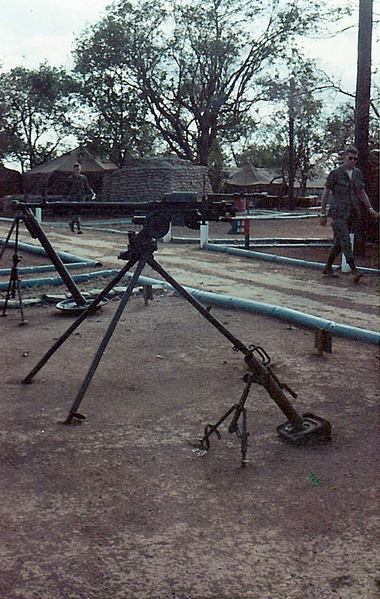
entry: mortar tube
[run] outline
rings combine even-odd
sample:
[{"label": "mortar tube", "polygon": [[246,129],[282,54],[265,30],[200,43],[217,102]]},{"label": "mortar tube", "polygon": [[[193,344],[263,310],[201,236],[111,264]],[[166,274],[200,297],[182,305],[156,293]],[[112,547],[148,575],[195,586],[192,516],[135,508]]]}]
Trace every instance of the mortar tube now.
[{"label": "mortar tube", "polygon": [[[380,333],[375,331],[355,327],[339,323],[293,309],[242,298],[203,291],[188,287],[184,287],[185,290],[201,302],[212,305],[216,305],[224,308],[244,310],[287,321],[313,329],[321,329],[326,330],[334,335],[380,345]],[[153,285],[162,285],[175,291],[173,287],[165,282],[148,277],[140,276],[139,283]],[[132,276],[128,272],[127,277]]]},{"label": "mortar tube", "polygon": [[[227,246],[208,243],[204,248],[209,250],[227,253],[232,255],[236,255],[248,258],[252,258],[270,262],[287,264],[295,266],[307,267],[319,269],[323,269],[325,265],[324,263],[309,261],[270,254],[262,252],[259,252]],[[357,270],[369,274],[378,274],[380,273],[379,269],[374,269],[366,267],[357,267]],[[339,267],[333,266],[333,270]]]}]

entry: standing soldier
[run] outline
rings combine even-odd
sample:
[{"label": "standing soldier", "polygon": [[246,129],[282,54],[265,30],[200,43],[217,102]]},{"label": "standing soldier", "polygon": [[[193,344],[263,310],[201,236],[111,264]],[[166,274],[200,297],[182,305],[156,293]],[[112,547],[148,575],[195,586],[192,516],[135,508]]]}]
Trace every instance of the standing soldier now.
[{"label": "standing soldier", "polygon": [[[73,174],[68,177],[66,189],[64,195],[67,200],[80,202],[84,201],[89,197],[94,200],[96,194],[91,188],[85,175],[81,174],[81,164],[75,163],[73,169]],[[69,225],[73,233],[76,225],[78,234],[82,234],[80,215],[75,214],[69,224]]]},{"label": "standing soldier", "polygon": [[322,196],[321,217],[321,225],[326,227],[327,219],[326,206],[328,197],[331,190],[333,196],[330,207],[329,214],[332,218],[332,225],[334,233],[334,242],[322,274],[328,277],[337,277],[332,268],[334,261],[342,251],[351,270],[355,284],[359,281],[363,274],[357,270],[351,245],[350,232],[354,221],[360,218],[360,200],[364,205],[372,217],[376,218],[380,215],[372,207],[364,188],[362,173],[355,165],[358,155],[358,150],[353,146],[346,148],[343,165],[333,170],[328,176]]}]

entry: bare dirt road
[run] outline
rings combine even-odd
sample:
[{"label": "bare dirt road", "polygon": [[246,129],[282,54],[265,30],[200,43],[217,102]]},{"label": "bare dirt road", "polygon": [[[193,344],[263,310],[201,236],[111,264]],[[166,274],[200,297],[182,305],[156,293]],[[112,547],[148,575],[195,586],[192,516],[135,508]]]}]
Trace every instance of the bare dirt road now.
[{"label": "bare dirt road", "polygon": [[[332,422],[332,442],[298,448],[282,441],[275,428],[286,419],[262,386],[253,385],[248,400],[249,464],[241,469],[239,438],[228,433],[228,421],[220,427],[221,439],[213,435],[209,452],[200,458],[189,443],[202,437],[205,424],[214,423],[241,397],[245,383],[241,380],[246,371],[242,355],[183,299],[169,292],[157,292],[147,307],[140,295],[129,301],[79,409],[88,417],[80,424],[62,425],[119,301],[115,299],[81,325],[37,375],[30,386],[20,382],[73,320],[50,306],[27,307],[28,325],[20,327],[18,310],[10,310],[2,321],[0,449],[1,453],[0,594],[2,599],[371,599],[379,598],[379,531],[378,478],[379,348],[375,345],[334,337],[332,354],[316,355],[312,330],[246,312],[215,308],[210,312],[246,345],[259,344],[270,354],[275,374],[299,394],[290,401],[301,413],[312,412]],[[370,276],[355,287],[346,276],[326,283],[319,271],[265,263],[200,250],[196,245],[160,245],[155,257],[180,283],[201,289],[287,306],[353,326],[378,330],[376,281]],[[61,227],[45,228],[55,248],[101,260],[106,268],[121,268],[117,256],[126,246],[126,236],[87,230],[80,237]],[[266,237],[272,225],[262,225],[258,237]]]}]

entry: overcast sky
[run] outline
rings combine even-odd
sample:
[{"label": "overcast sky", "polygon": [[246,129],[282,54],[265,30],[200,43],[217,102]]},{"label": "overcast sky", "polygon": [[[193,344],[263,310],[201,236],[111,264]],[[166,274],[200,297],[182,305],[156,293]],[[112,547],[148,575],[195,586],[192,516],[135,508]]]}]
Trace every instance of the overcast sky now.
[{"label": "overcast sky", "polygon": [[27,68],[36,68],[46,60],[53,66],[71,66],[70,53],[72,49],[75,37],[89,24],[97,22],[111,0],[0,0],[0,62],[4,71],[17,66],[23,66]]},{"label": "overcast sky", "polygon": [[[97,22],[104,12],[111,0],[0,0],[1,15],[0,24],[0,63],[5,71],[17,66],[23,66],[27,68],[36,68],[46,60],[53,66],[64,66],[70,69],[71,63],[70,53],[76,36],[89,24]],[[341,78],[344,85],[348,90],[353,92],[355,88],[357,48],[357,26],[333,39],[308,41],[307,46],[307,54],[322,61],[322,66],[330,75]],[[379,50],[375,34],[373,56]],[[347,23],[357,24],[357,14]],[[328,0],[332,4],[343,0]],[[380,1],[375,0],[375,11]]]}]

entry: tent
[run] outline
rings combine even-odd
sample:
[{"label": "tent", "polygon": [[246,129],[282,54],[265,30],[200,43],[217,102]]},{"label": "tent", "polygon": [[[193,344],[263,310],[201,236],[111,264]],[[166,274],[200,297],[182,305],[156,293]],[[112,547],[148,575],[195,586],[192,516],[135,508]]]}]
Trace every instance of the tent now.
[{"label": "tent", "polygon": [[73,167],[75,163],[81,164],[83,174],[88,178],[90,185],[98,195],[101,191],[104,177],[118,169],[117,165],[106,159],[92,155],[85,147],[79,147],[51,161],[44,163],[25,173],[25,183],[27,192],[31,194],[39,194],[46,190],[49,195],[61,195],[65,187],[68,176],[73,173]]},{"label": "tent", "polygon": [[271,180],[267,173],[265,169],[254,167],[251,163],[247,163],[247,164],[237,170],[226,182],[227,186],[243,188],[247,191],[252,187],[255,187],[257,191],[259,191],[258,187],[263,186],[267,188],[269,185]]},{"label": "tent", "polygon": [[[262,192],[270,194],[282,194],[286,192],[286,183],[282,174],[272,169],[254,167],[250,162],[242,167],[238,168],[226,181],[226,186],[228,190],[235,190],[238,186],[239,190],[248,193],[258,193]],[[308,180],[307,185],[307,193],[314,195],[321,195],[326,179],[326,175],[323,171],[319,170],[313,177]],[[300,183],[296,180],[294,183],[294,189],[300,189]]]}]

